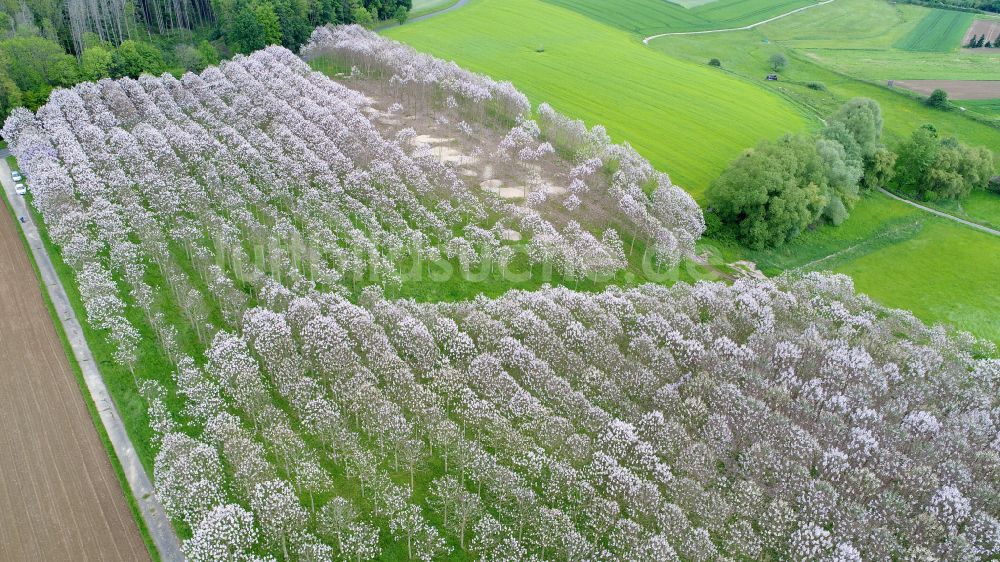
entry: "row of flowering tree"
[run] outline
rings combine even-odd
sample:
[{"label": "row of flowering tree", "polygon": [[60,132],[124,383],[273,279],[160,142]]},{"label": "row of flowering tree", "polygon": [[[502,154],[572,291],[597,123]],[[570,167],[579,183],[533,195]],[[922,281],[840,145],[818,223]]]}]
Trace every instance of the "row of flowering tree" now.
[{"label": "row of flowering tree", "polygon": [[[991,344],[922,324],[906,312],[886,309],[855,293],[848,278],[816,274],[770,281],[639,287],[591,293],[551,287],[456,303],[422,303],[385,297],[407,259],[440,251],[471,263],[506,246],[500,231],[514,220],[530,235],[531,255],[554,257],[562,269],[622,268],[625,240],[469,189],[454,168],[421,153],[403,134],[386,138],[369,119],[366,96],[316,73],[285,49],[271,48],[195,75],[103,81],[58,91],[35,115],[18,109],[1,131],[32,183],[31,199],[76,283],[88,324],[114,344],[114,360],[133,371],[135,392],[145,401],[149,428],[129,428],[148,439],[157,494],[182,536],[189,560],[368,560],[384,558],[513,560],[918,559],[974,560],[1000,555],[1000,363]],[[525,119],[526,100],[512,89],[352,28],[318,30],[310,53],[328,49],[381,80],[411,107],[435,113],[441,104],[502,132],[495,153],[536,162],[556,149],[572,157],[570,194],[584,200],[604,185],[633,229],[668,264],[691,251],[704,223],[691,200],[627,146],[613,146],[599,127],[589,129],[542,106],[538,123]]]},{"label": "row of flowering tree", "polygon": [[705,229],[702,213],[691,197],[628,145],[614,145],[601,125],[588,130],[584,123],[563,116],[544,103],[538,107],[539,122],[530,121],[531,106],[526,96],[508,82],[497,82],[487,76],[476,74],[355,25],[318,27],[301,53],[306,60],[326,58],[341,66],[388,83],[399,99],[407,99],[411,106],[433,111],[452,106],[460,116],[472,122],[504,123],[514,125],[493,154],[499,162],[512,161],[529,164],[555,148],[560,149],[577,163],[571,174],[565,206],[572,212],[588,197],[588,181],[594,174],[607,173],[613,177],[607,191],[633,230],[633,238],[641,235],[649,244],[658,260],[667,265],[675,265],[679,259],[694,252],[694,244]]}]

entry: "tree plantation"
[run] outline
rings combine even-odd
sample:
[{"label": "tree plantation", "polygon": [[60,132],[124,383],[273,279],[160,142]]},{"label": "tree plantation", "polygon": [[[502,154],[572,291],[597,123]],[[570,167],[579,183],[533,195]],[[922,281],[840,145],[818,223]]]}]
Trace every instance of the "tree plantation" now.
[{"label": "tree plantation", "polygon": [[[276,45],[195,73],[99,80],[56,91],[36,113],[17,108],[0,131],[31,184],[30,202],[42,218],[93,329],[130,379],[125,391],[141,397],[143,414],[126,420],[146,455],[157,495],[191,561],[544,560],[977,560],[1000,556],[1000,361],[993,343],[942,326],[928,327],[906,311],[889,309],[856,292],[846,276],[807,273],[725,282],[645,283],[653,274],[696,259],[705,222],[696,202],[632,148],[543,104],[535,108],[517,88],[415,51],[355,25],[317,28],[300,57]],[[881,121],[877,107],[860,100],[836,115],[818,139],[791,137],[759,147],[753,158],[781,161],[783,149],[804,153],[794,204],[835,223],[878,167]],[[401,298],[404,287],[456,286],[474,294],[462,299]],[[740,173],[781,174],[775,167],[748,162]],[[504,288],[496,295],[477,294],[476,277]],[[760,234],[765,240],[788,238],[788,229]]]}]

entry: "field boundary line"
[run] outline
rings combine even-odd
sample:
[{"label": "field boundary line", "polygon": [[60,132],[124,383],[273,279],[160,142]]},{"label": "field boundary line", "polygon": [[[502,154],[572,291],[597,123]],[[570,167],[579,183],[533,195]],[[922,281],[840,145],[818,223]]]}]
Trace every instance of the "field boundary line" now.
[{"label": "field boundary line", "polygon": [[155,495],[153,486],[126,431],[120,415],[110,395],[83,334],[82,328],[42,241],[38,230],[22,196],[15,194],[5,157],[8,151],[4,150],[0,152],[0,171],[3,188],[13,211],[20,219],[18,223],[31,249],[31,253],[62,326],[95,406],[139,508],[146,526],[162,560],[166,562],[182,562],[184,558],[180,546],[180,541],[169,519]]},{"label": "field boundary line", "polygon": [[833,2],[835,0],[823,0],[823,1],[798,8],[771,18],[741,27],[708,30],[664,33],[648,36],[641,41],[648,45],[650,41],[661,37],[670,36],[695,35],[736,31],[749,30],[762,25],[781,19],[790,15]]},{"label": "field boundary line", "polygon": [[895,194],[879,186],[879,191],[888,196],[894,199],[922,210],[984,232],[996,236],[1000,237],[1000,231],[971,221],[960,218],[951,214],[928,207],[911,200]]}]

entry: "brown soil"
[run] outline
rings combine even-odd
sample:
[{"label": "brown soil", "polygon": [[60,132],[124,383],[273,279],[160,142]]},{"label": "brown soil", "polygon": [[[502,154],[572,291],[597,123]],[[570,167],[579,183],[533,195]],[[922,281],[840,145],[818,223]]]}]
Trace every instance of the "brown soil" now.
[{"label": "brown soil", "polygon": [[[992,42],[996,40],[1000,37],[1000,20],[994,20],[976,19],[970,26],[962,40],[962,47],[968,44],[973,37],[977,38],[981,35],[985,35],[986,40]],[[963,49],[964,51],[971,52],[994,53],[998,51],[992,48],[988,49],[986,47],[973,49]]]},{"label": "brown soil", "polygon": [[936,89],[944,89],[948,94],[949,98],[957,100],[988,99],[1000,98],[1000,80],[894,80],[894,86],[906,88],[922,94],[928,95]]},{"label": "brown soil", "polygon": [[0,561],[126,561],[149,560],[150,558],[104,446],[99,437],[39,289],[39,283],[5,201],[0,209]]}]

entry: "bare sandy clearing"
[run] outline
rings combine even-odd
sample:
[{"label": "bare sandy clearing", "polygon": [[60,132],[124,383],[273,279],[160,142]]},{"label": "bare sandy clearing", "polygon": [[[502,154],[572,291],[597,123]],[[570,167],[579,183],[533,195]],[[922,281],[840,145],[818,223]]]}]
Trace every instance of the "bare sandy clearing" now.
[{"label": "bare sandy clearing", "polygon": [[423,144],[430,144],[430,145],[447,143],[456,140],[452,138],[448,138],[436,137],[424,134],[415,136],[412,141],[414,145]]},{"label": "bare sandy clearing", "polygon": [[564,203],[569,194],[570,171],[574,163],[563,160],[557,153],[550,154],[538,161],[514,163],[494,160],[490,157],[507,133],[507,129],[475,126],[469,126],[459,111],[448,114],[446,119],[433,119],[405,105],[398,109],[393,99],[374,81],[353,77],[342,79],[342,84],[363,94],[369,103],[363,110],[368,115],[375,116],[374,123],[383,136],[395,136],[405,128],[412,128],[414,133],[409,133],[415,156],[430,157],[452,167],[457,176],[465,181],[468,187],[493,193],[511,204],[527,204],[526,197],[534,191],[544,195],[533,200],[531,206],[557,225],[564,225],[571,219],[585,225],[600,224],[614,227],[620,233],[630,229],[615,202],[608,196],[606,180],[600,176],[588,178],[589,190],[572,212]]},{"label": "bare sandy clearing", "polygon": [[7,209],[1,209],[0,222],[0,410],[0,561],[43,560],[149,560],[149,555],[109,459],[81,396],[81,392],[39,291],[38,282]]},{"label": "bare sandy clearing", "polygon": [[523,238],[520,232],[510,229],[504,229],[502,233],[503,239],[509,241],[519,241]]},{"label": "bare sandy clearing", "polygon": [[520,199],[524,197],[526,191],[521,187],[503,187],[503,181],[496,179],[492,179],[481,182],[480,187],[485,191],[493,193],[505,199]]},{"label": "bare sandy clearing", "polygon": [[894,85],[927,95],[931,93],[936,89],[942,89],[948,93],[949,98],[957,100],[967,99],[971,100],[978,99],[989,99],[1000,98],[1000,80],[895,80]]}]

